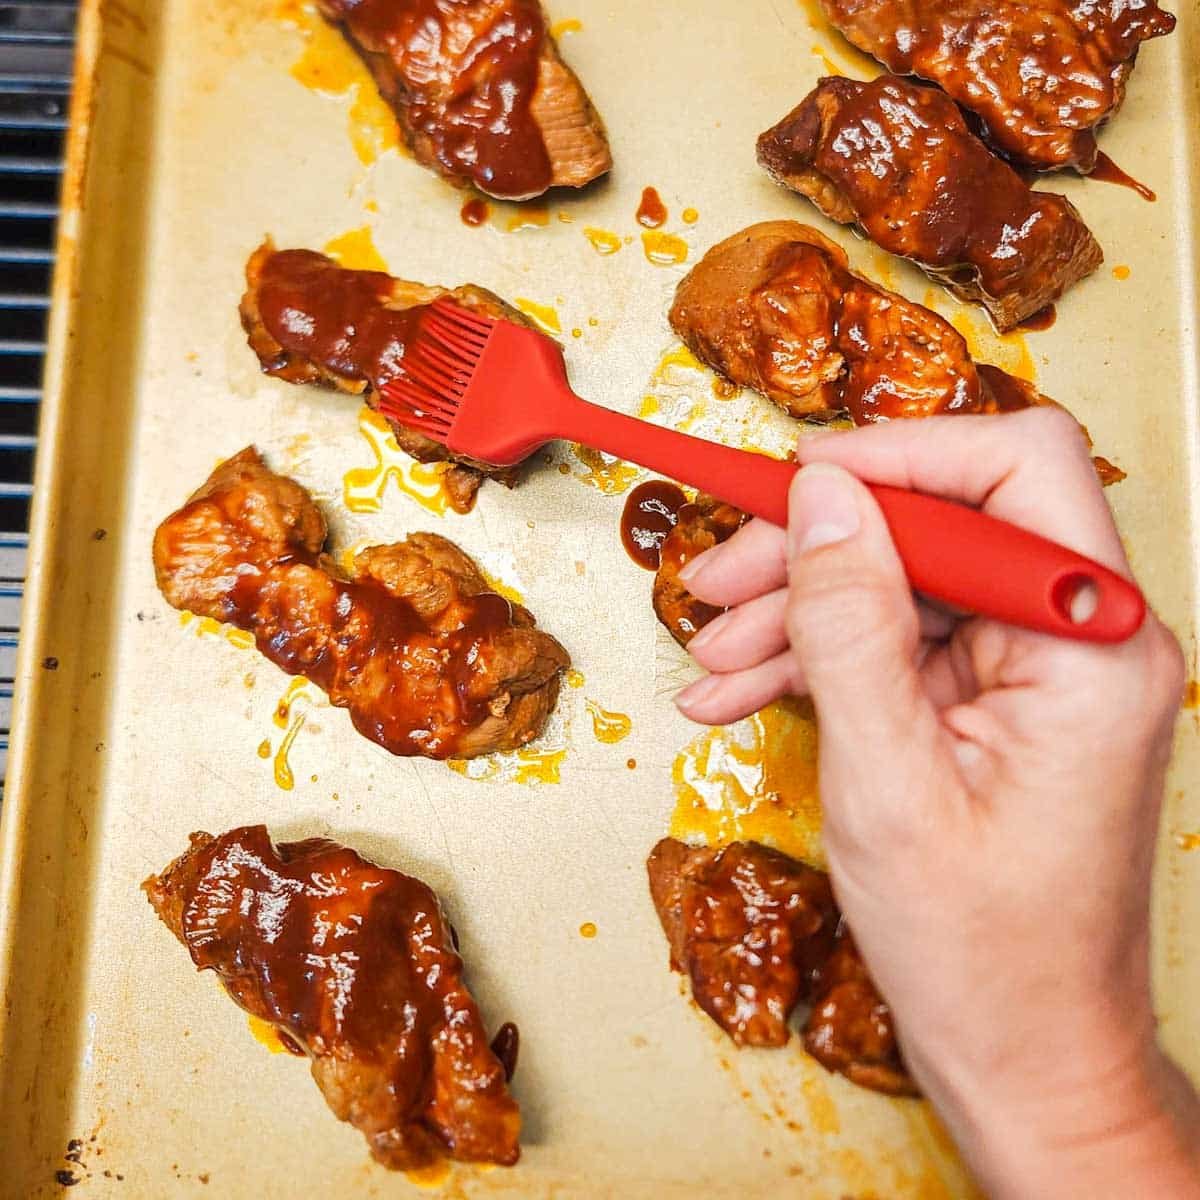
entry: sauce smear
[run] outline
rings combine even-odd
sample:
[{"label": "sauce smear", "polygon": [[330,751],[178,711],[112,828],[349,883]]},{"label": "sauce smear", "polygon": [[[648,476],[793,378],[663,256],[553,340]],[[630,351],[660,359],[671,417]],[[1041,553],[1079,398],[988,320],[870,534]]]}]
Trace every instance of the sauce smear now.
[{"label": "sauce smear", "polygon": [[668,216],[668,211],[657,190],[652,187],[646,187],[643,191],[640,203],[636,213],[636,218],[639,224],[650,229],[657,229],[664,224]]},{"label": "sauce smear", "polygon": [[688,502],[686,496],[677,485],[664,480],[651,480],[640,485],[631,492],[624,506],[621,522],[622,543],[630,558],[641,567],[652,571],[658,569],[663,542],[677,522],[680,509]]},{"label": "sauce smear", "polygon": [[1101,152],[1097,154],[1095,167],[1088,177],[1105,182],[1113,183],[1129,188],[1146,200],[1152,202],[1157,200],[1156,193],[1146,185],[1134,179],[1121,169],[1105,153]]}]

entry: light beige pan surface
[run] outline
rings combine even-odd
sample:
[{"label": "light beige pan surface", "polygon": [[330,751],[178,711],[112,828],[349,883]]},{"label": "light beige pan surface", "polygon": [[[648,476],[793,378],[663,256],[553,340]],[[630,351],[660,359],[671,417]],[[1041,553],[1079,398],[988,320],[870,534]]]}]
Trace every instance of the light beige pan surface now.
[{"label": "light beige pan surface", "polygon": [[[376,252],[398,276],[450,285],[473,280],[559,324],[578,389],[617,408],[778,452],[795,429],[755,396],[722,399],[678,350],[664,317],[675,282],[707,246],[754,220],[795,216],[840,239],[862,271],[923,300],[932,286],[772,184],[754,164],[754,139],[833,65],[854,73],[863,62],[790,0],[553,3],[564,49],[608,123],[616,165],[611,181],[531,211],[494,205],[487,225],[469,229],[457,215],[465,198],[392,148],[375,99],[300,6],[280,13],[274,0],[86,2],[37,492],[33,551],[0,872],[0,1197],[55,1196],[64,1170],[74,1196],[406,1196],[418,1185],[370,1164],[361,1137],[328,1113],[302,1062],[266,1050],[210,976],[200,977],[140,894],[138,883],[184,848],[189,831],[263,821],[282,839],[329,833],[384,863],[422,876],[444,896],[488,1024],[517,1020],[523,1047],[515,1085],[526,1119],[524,1158],[513,1171],[457,1168],[441,1184],[452,1197],[949,1197],[971,1192],[924,1107],[864,1093],[806,1061],[799,1050],[737,1053],[681,995],[645,888],[644,856],[671,823],[680,778],[721,772],[669,699],[690,668],[652,618],[649,576],[626,560],[616,532],[628,473],[592,468],[561,446],[514,492],[486,484],[471,516],[439,515],[370,470],[377,455],[356,401],[261,378],[235,321],[244,259],[268,232],[283,246],[339,246],[351,262]],[[151,531],[221,459],[252,441],[325,503],[338,549],[429,527],[451,536],[524,600],[573,654],[578,672],[538,753],[458,773],[439,763],[390,758],[309,690],[276,722],[289,681],[260,657],[169,609],[153,586]],[[1106,265],[1065,299],[1051,331],[998,341],[978,315],[935,293],[934,303],[970,331],[979,356],[1023,370],[1076,413],[1130,478],[1109,493],[1142,582],[1195,661],[1197,440],[1196,318],[1197,58],[1197,11],[1184,3],[1175,36],[1147,45],[1103,149],[1160,195],[1154,205],[1121,188],[1062,176],[1042,185],[1070,193],[1106,250]],[[1182,718],[1165,824],[1156,911],[1156,973],[1164,1038],[1200,1078],[1200,849],[1199,714]],[[657,186],[671,214],[651,262],[633,215],[644,186]],[[725,797],[765,788],[754,752],[726,749]]]}]

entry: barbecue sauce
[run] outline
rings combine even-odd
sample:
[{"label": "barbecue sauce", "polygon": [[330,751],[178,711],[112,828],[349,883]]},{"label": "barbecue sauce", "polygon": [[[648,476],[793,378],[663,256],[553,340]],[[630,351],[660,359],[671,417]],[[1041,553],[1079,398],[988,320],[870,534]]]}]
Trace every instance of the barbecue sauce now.
[{"label": "barbecue sauce", "polygon": [[520,1041],[518,1028],[515,1023],[507,1022],[500,1027],[491,1043],[491,1049],[500,1062],[504,1070],[506,1080],[511,1082],[517,1065]]},{"label": "barbecue sauce", "polygon": [[731,537],[749,517],[735,507],[701,494],[694,503],[685,504],[678,510],[675,528],[669,532],[662,544],[653,591],[653,602],[656,614],[678,643],[685,646],[698,631],[725,611],[701,601],[687,590],[678,578],[679,572],[692,560]]},{"label": "barbecue sauce", "polygon": [[[691,345],[704,347],[710,362],[736,383],[757,389],[793,411],[832,412],[845,410],[857,426],[887,419],[916,418],[942,413],[979,413],[996,408],[961,335],[937,313],[881,288],[850,271],[844,251],[815,232],[796,226],[806,236],[783,239],[770,251],[744,304],[747,314],[768,314],[727,335],[733,350],[713,354],[710,317],[701,311],[698,330],[693,330],[691,279],[712,266],[712,253],[680,287],[671,316],[672,325]],[[997,385],[1014,395],[1027,385],[1016,379]]]},{"label": "barbecue sauce", "polygon": [[[514,642],[535,634],[520,630],[511,602],[471,578],[438,563],[439,540],[432,535],[414,535],[405,545],[364,550],[353,560],[356,577],[346,578],[321,551],[326,527],[305,493],[292,482],[271,477],[252,447],[227,462],[194,498],[160,525],[155,537],[154,558],[161,585],[177,603],[184,595],[208,617],[223,620],[252,635],[260,652],[287,673],[304,677],[327,693],[332,704],[347,709],[357,730],[392,753],[445,759],[461,749],[462,740],[493,718],[492,703],[512,696],[496,688],[511,676]],[[292,489],[274,512],[270,488]],[[545,653],[554,658],[562,649],[546,637]],[[420,611],[407,596],[421,594]]]},{"label": "barbecue sauce", "polygon": [[827,874],[756,842],[735,841],[719,849],[691,846],[667,837],[657,844],[647,861],[651,896],[669,943],[671,968],[688,976],[694,1000],[737,1045],[777,1047],[788,1043],[790,1012],[801,1003],[812,1009],[804,1028],[804,1048],[830,1070],[841,1072],[859,1085],[896,1096],[918,1094],[900,1056],[891,1011],[874,986],[839,911]]},{"label": "barbecue sauce", "polygon": [[636,213],[636,218],[639,224],[648,229],[657,229],[664,224],[668,216],[668,211],[657,190],[652,187],[646,187],[643,191],[640,203]]},{"label": "barbecue sauce", "polygon": [[517,1159],[518,1109],[506,1089],[506,1077],[515,1061],[515,1029],[506,1061],[488,1047],[480,1014],[462,979],[462,966],[436,895],[421,881],[362,859],[355,851],[320,837],[274,846],[264,825],[237,828],[215,839],[195,834],[190,852],[144,886],[154,906],[173,928],[199,968],[215,970],[233,1000],[254,1016],[277,1027],[289,1048],[302,1047],[318,1062],[341,1063],[336,1094],[357,1088],[366,1132],[376,1157],[391,1167],[420,1167],[471,1143],[481,1160],[510,1163]]},{"label": "barbecue sauce", "polygon": [[1099,152],[1096,157],[1095,167],[1090,173],[1090,178],[1127,187],[1149,202],[1155,202],[1158,196],[1151,188],[1133,178],[1116,165],[1110,157],[1103,152]]},{"label": "barbecue sauce", "polygon": [[553,181],[552,166],[542,132],[530,108],[538,83],[540,62],[547,32],[539,0],[503,0],[498,4],[465,4],[458,0],[324,0],[323,10],[342,27],[371,66],[380,89],[414,142],[427,141],[434,157],[449,174],[465,178],[489,195],[517,200],[543,193]]},{"label": "barbecue sauce", "polygon": [[490,591],[459,598],[431,624],[425,622],[411,605],[372,581],[348,581],[326,574],[326,588],[313,587],[311,573],[324,571],[317,557],[298,552],[240,574],[223,603],[223,619],[254,634],[259,651],[288,674],[304,676],[327,693],[333,705],[347,708],[356,730],[394,754],[448,758],[455,752],[460,738],[488,716],[489,688],[476,686],[477,677],[486,672],[488,644],[512,624],[512,607],[506,599]]},{"label": "barbecue sauce", "polygon": [[402,308],[389,307],[396,284],[385,272],[345,269],[313,250],[278,250],[263,261],[256,299],[262,324],[283,350],[275,360],[264,363],[265,372],[298,382],[308,381],[315,365],[349,382],[376,386],[396,376],[426,304]]},{"label": "barbecue sauce", "polygon": [[859,226],[881,248],[920,263],[964,298],[996,301],[1053,296],[1055,279],[1047,279],[1047,261],[1092,268],[1100,262],[1100,252],[1075,210],[1061,196],[1032,190],[1021,176],[973,135],[957,106],[942,92],[892,75],[866,82],[845,78],[823,79],[810,97],[758,140],[758,159],[773,176],[788,184],[801,171],[814,170],[834,187]]},{"label": "barbecue sauce", "polygon": [[664,540],[677,523],[680,511],[687,503],[686,496],[677,485],[663,480],[651,480],[640,485],[632,491],[625,502],[620,525],[622,542],[629,557],[639,566],[649,570],[658,569]]},{"label": "barbecue sauce", "polygon": [[1019,323],[1018,328],[1023,331],[1035,332],[1047,330],[1055,324],[1057,317],[1056,307],[1052,302]]},{"label": "barbecue sauce", "polygon": [[942,0],[926,0],[916,5],[890,5],[884,0],[825,0],[824,8],[830,20],[852,44],[876,58],[897,75],[915,75],[932,82],[975,117],[986,140],[1009,159],[1042,171],[1070,166],[1088,174],[1097,156],[1096,129],[1118,106],[1128,72],[1142,40],[1170,33],[1176,18],[1158,8],[1156,1],[1114,4],[1057,2],[1032,8],[1013,3],[998,5]]},{"label": "barbecue sauce", "polygon": [[463,223],[472,227],[482,226],[487,220],[489,215],[489,206],[482,198],[476,197],[464,203],[460,212],[460,217]]}]

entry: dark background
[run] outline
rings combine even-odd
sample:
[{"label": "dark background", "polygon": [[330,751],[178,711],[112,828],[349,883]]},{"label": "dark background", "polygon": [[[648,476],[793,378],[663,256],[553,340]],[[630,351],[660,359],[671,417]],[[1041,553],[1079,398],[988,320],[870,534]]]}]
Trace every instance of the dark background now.
[{"label": "dark background", "polygon": [[8,747],[15,658],[23,582],[51,276],[54,263],[54,236],[70,90],[77,0],[39,0],[35,2],[0,1],[0,787],[3,780]]}]

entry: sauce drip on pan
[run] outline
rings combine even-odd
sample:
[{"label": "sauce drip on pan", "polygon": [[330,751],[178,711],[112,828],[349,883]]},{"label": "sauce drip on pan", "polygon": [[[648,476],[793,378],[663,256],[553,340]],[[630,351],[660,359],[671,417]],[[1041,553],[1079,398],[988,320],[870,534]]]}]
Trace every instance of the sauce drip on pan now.
[{"label": "sauce drip on pan", "polygon": [[1147,201],[1152,202],[1157,200],[1156,193],[1146,185],[1131,177],[1114,163],[1105,153],[1098,152],[1094,169],[1089,173],[1089,177],[1105,182],[1114,183],[1131,189]]},{"label": "sauce drip on pan", "polygon": [[621,520],[621,532],[622,542],[630,558],[641,567],[650,570],[658,569],[663,542],[677,522],[680,511],[687,502],[686,496],[677,485],[664,480],[651,480],[640,485],[631,492],[625,503]]},{"label": "sauce drip on pan", "polygon": [[636,213],[636,218],[639,224],[650,229],[656,229],[664,224],[668,216],[668,211],[657,190],[652,187],[646,187],[643,191],[640,203]]},{"label": "sauce drip on pan", "polygon": [[517,1065],[520,1041],[518,1028],[515,1023],[507,1022],[500,1027],[492,1041],[490,1047],[503,1066],[506,1080],[511,1082]]},{"label": "sauce drip on pan", "polygon": [[342,26],[370,63],[384,98],[402,115],[414,141],[427,141],[434,156],[451,173],[465,177],[490,194],[518,200],[542,193],[552,181],[552,168],[541,129],[531,112],[547,30],[539,0],[502,0],[497,4],[465,4],[451,0],[324,0],[323,10]]},{"label": "sauce drip on pan", "polygon": [[1057,313],[1055,305],[1051,303],[1042,308],[1020,323],[1018,328],[1023,331],[1043,331],[1049,329],[1055,324]]},{"label": "sauce drip on pan", "polygon": [[482,198],[476,197],[463,204],[460,214],[463,223],[472,227],[478,227],[485,223],[489,215],[489,206]]}]

